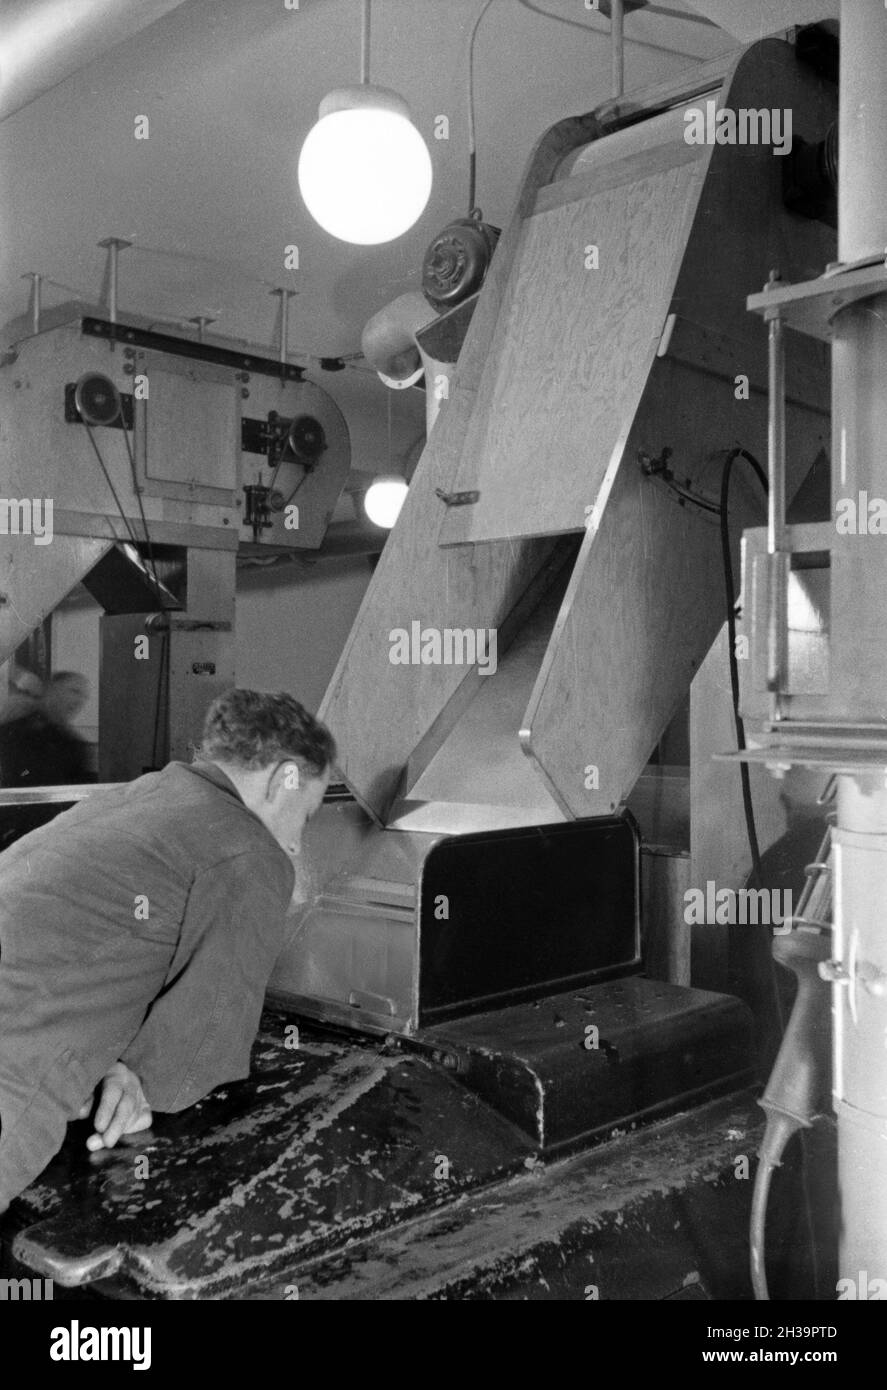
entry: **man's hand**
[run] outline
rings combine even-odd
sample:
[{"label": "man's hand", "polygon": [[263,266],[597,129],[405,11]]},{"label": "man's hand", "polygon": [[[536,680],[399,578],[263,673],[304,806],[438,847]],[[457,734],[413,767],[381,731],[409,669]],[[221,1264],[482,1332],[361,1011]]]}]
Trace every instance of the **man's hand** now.
[{"label": "man's hand", "polygon": [[[152,1122],[152,1113],[142,1090],[139,1078],[119,1060],[109,1070],[103,1079],[101,1096],[94,1120],[95,1131],[87,1140],[87,1148],[93,1151],[114,1147],[121,1136],[149,1129]],[[91,1100],[80,1111],[79,1118],[87,1118],[92,1107]]]}]

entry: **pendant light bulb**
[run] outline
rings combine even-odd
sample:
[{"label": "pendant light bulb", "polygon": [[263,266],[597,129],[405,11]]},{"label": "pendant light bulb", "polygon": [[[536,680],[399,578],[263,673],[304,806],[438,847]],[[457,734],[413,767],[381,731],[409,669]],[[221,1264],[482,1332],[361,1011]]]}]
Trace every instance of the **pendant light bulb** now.
[{"label": "pendant light bulb", "polygon": [[408,492],[408,485],[402,477],[391,475],[382,475],[375,480],[366,492],[364,500],[364,509],[371,522],[382,528],[391,529],[397,520]]},{"label": "pendant light bulb", "polygon": [[411,120],[408,106],[394,91],[366,84],[329,93],[320,104],[318,121],[304,142],[298,164],[298,185],[310,214],[326,231],[340,240],[361,245],[382,244],[401,236],[418,220],[427,204],[432,184],[432,165],[427,146]]}]

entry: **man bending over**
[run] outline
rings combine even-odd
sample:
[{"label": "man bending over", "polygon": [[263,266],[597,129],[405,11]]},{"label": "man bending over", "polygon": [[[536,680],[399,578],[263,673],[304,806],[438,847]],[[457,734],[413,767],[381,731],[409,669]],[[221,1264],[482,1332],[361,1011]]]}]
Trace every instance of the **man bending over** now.
[{"label": "man bending over", "polygon": [[96,794],[0,853],[0,1212],[35,1179],[62,1145],[68,1121],[90,1114],[92,1092],[102,1083],[88,1148],[112,1147],[122,1135],[149,1127],[152,1109],[170,1113],[190,1106],[218,1085],[247,1077],[265,989],[282,944],[303,826],[322,801],[336,749],[331,733],[290,696],[235,689],[215,700],[208,713],[198,760],[191,765],[177,762],[112,791]]}]

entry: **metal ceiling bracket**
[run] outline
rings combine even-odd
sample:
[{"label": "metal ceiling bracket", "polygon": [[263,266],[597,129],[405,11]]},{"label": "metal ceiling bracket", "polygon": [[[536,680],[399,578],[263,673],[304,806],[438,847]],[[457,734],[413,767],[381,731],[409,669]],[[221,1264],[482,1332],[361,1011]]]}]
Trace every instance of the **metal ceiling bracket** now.
[{"label": "metal ceiling bracket", "polygon": [[471,490],[452,492],[446,492],[439,488],[435,488],[435,495],[448,507],[454,507],[470,505],[477,503],[481,493],[477,490]]},{"label": "metal ceiling bracket", "polygon": [[93,317],[84,317],[81,321],[81,330],[84,335],[107,339],[114,338],[119,341],[167,354],[199,360],[267,376],[283,376],[287,381],[300,382],[304,379],[304,369],[292,364],[220,347],[213,344],[161,333],[121,323],[114,324],[106,320]]}]

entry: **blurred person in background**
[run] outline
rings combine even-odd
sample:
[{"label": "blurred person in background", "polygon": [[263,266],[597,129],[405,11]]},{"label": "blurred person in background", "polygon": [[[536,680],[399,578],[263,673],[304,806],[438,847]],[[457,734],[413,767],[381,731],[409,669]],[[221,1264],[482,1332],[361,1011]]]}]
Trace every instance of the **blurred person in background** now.
[{"label": "blurred person in background", "polygon": [[[90,686],[84,675],[69,671],[56,672],[45,684],[32,672],[20,671],[15,676],[9,697],[0,711],[0,787],[12,790],[60,785],[74,785],[93,782],[97,779],[91,768],[89,744],[73,729],[71,721],[88,699]],[[0,850],[22,835],[51,819],[58,811],[58,805],[33,805],[17,807],[0,807]]]}]

